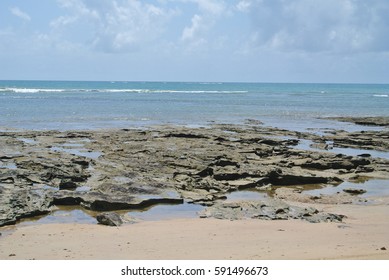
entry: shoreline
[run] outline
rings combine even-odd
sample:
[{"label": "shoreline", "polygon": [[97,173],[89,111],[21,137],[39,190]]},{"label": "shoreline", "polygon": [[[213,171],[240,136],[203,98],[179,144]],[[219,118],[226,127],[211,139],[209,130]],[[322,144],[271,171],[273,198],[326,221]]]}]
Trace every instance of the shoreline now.
[{"label": "shoreline", "polygon": [[183,259],[181,260],[210,259],[268,259],[285,260],[354,259],[389,260],[389,222],[386,218],[389,214],[389,198],[385,198],[382,204],[374,206],[348,205],[326,205],[327,210],[344,213],[348,216],[343,223],[324,223],[314,224],[298,220],[276,221],[252,220],[239,220],[235,221],[211,219],[177,219],[158,221],[146,221],[120,227],[108,227],[101,225],[71,224],[55,224],[23,226],[7,236],[0,237],[0,259],[5,260],[21,259],[64,260],[93,260],[106,259],[119,260],[123,259],[166,260]]},{"label": "shoreline", "polygon": [[[351,132],[329,129],[320,134],[265,127],[259,121],[252,121],[244,125],[214,124],[210,127],[191,128],[178,126],[160,126],[147,129],[119,129],[76,131],[31,131],[1,132],[0,145],[5,148],[0,152],[0,225],[15,224],[21,219],[49,213],[57,206],[80,207],[92,213],[92,217],[102,212],[117,212],[123,217],[125,211],[163,204],[183,205],[189,203],[203,207],[198,216],[205,219],[185,218],[138,222],[129,215],[123,219],[123,227],[110,227],[88,224],[62,224],[16,225],[16,230],[0,238],[0,259],[80,259],[165,258],[194,259],[198,258],[225,259],[229,257],[240,259],[336,259],[349,258],[388,259],[389,223],[384,218],[388,216],[389,197],[373,197],[387,194],[389,186],[389,137],[385,118],[366,118],[369,123],[375,121],[386,124],[378,130],[355,131]],[[79,247],[90,240],[102,245],[103,250],[100,254],[90,243],[83,254]],[[248,197],[231,201],[228,194],[248,191]],[[156,248],[142,251],[144,232],[148,233],[147,245]],[[365,188],[363,182],[373,179],[383,179],[374,183],[373,189]],[[261,194],[259,200],[251,201],[250,190]],[[53,236],[60,237],[64,243],[52,242]],[[68,244],[60,254],[56,249],[62,244]],[[336,244],[338,234],[342,234],[342,244]],[[266,252],[263,242],[268,243],[272,250]],[[212,236],[222,228],[224,234]],[[38,248],[47,241],[47,248]],[[134,252],[129,254],[122,246]],[[122,245],[140,244],[134,247]],[[129,234],[133,239],[126,241]]]}]

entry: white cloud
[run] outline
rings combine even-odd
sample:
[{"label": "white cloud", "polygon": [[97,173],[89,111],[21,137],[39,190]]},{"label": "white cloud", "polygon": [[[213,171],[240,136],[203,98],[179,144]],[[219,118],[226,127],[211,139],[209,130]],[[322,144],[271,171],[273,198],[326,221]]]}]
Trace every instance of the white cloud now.
[{"label": "white cloud", "polygon": [[[69,11],[68,15],[62,16],[52,21],[51,26],[57,29],[74,28],[87,30],[84,33],[83,39],[88,42],[92,48],[106,52],[126,52],[135,50],[145,43],[148,43],[160,37],[164,31],[164,25],[175,12],[175,10],[163,8],[136,0],[118,0],[114,1],[104,0],[100,1],[82,0],[59,0],[61,6]],[[74,30],[72,37],[78,31]]]},{"label": "white cloud", "polygon": [[224,1],[214,0],[194,0],[194,2],[196,2],[201,10],[207,13],[210,13],[216,15],[221,15],[225,10],[225,5]]},{"label": "white cloud", "polygon": [[61,16],[51,22],[50,25],[51,26],[55,28],[61,28],[61,27],[69,25],[76,22],[78,19],[78,17],[74,16]]},{"label": "white cloud", "polygon": [[238,2],[238,4],[236,5],[236,9],[241,12],[245,12],[249,11],[250,5],[251,7],[251,2],[247,0],[245,0]]},{"label": "white cloud", "polygon": [[20,18],[21,19],[26,21],[30,21],[31,19],[31,18],[27,13],[22,11],[19,7],[12,7],[10,10],[13,15]]},{"label": "white cloud", "polygon": [[205,28],[204,20],[203,17],[197,14],[196,14],[192,17],[191,22],[191,26],[189,27],[185,27],[182,34],[182,40],[191,40],[195,38],[196,38],[197,34],[201,32],[201,30]]},{"label": "white cloud", "polygon": [[224,1],[214,0],[190,0],[186,1],[192,2],[197,4],[198,8],[198,12],[192,16],[190,25],[185,27],[182,32],[181,39],[183,41],[189,43],[189,47],[192,51],[196,48],[204,46],[207,42],[206,37],[207,34],[221,17],[228,12],[226,5]]},{"label": "white cloud", "polygon": [[389,51],[389,20],[387,16],[389,12],[389,1],[372,0],[368,2],[360,0],[331,0],[323,1],[301,0],[290,1],[276,0],[246,0],[239,3],[240,9],[249,8],[257,46],[283,51],[334,52],[364,52],[381,50]]}]

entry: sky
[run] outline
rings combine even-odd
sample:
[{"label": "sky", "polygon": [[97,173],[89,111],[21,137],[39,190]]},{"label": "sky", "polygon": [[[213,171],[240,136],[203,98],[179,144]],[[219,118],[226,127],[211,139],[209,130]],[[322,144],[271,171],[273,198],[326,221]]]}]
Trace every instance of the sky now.
[{"label": "sky", "polygon": [[0,0],[0,80],[17,79],[26,80],[92,80],[161,81],[276,82],[315,83],[389,83],[389,0],[230,0],[157,0],[151,1],[121,0]]}]

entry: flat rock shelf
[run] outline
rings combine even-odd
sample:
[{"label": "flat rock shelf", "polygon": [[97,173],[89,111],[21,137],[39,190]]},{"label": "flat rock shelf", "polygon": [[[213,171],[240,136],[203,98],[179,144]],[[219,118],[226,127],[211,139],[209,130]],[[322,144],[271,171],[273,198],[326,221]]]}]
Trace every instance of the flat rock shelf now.
[{"label": "flat rock shelf", "polygon": [[[389,159],[385,157],[374,157],[365,151],[381,151],[384,156],[389,150],[389,132],[381,120],[382,129],[354,132],[330,130],[320,135],[262,126],[261,122],[250,122],[244,125],[219,124],[207,127],[192,128],[176,126],[161,126],[144,129],[116,129],[89,131],[34,131],[0,132],[0,226],[13,224],[22,219],[49,213],[57,206],[74,206],[97,212],[143,209],[159,204],[195,204],[207,207],[199,216],[232,219],[256,218],[271,219],[301,219],[313,222],[342,220],[342,216],[320,212],[316,209],[302,209],[287,205],[288,201],[304,200],[310,203],[373,203],[370,198],[362,197],[355,193],[343,192],[326,195],[325,199],[317,195],[304,194],[305,187],[335,187],[344,182],[354,182],[359,180],[382,179],[385,183],[389,177]],[[255,190],[264,194],[260,202],[235,201],[231,204],[222,204],[231,193],[246,189]],[[319,144],[329,142],[335,147],[361,149],[361,154],[353,156],[333,152],[325,145]],[[317,144],[315,149],[300,149],[299,142],[308,140]],[[250,215],[240,213],[245,208]]]}]

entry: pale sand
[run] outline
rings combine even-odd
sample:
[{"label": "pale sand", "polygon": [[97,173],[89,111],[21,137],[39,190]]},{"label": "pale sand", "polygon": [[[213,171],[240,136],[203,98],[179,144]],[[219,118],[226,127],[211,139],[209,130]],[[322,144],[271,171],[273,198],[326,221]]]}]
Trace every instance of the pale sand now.
[{"label": "pale sand", "polygon": [[[123,226],[119,228],[99,225],[67,224],[56,224],[21,226],[11,233],[0,237],[0,259],[191,259],[389,259],[389,199],[383,199],[380,205],[374,206],[342,205],[321,206],[325,211],[344,214],[348,216],[344,223],[329,223],[313,224],[303,221],[274,221],[252,220],[231,221],[210,219],[184,219],[144,222]],[[1,233],[6,228],[0,228]]]}]

